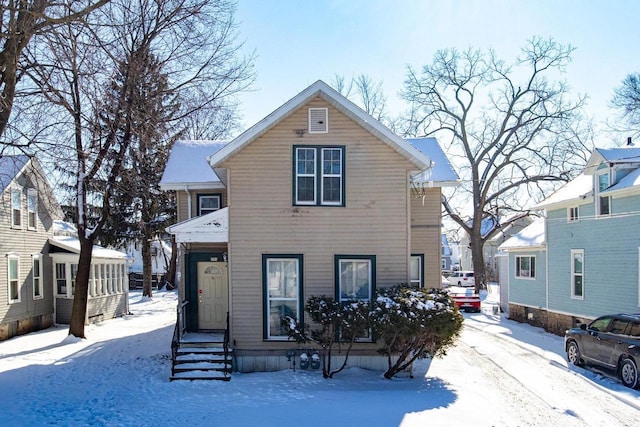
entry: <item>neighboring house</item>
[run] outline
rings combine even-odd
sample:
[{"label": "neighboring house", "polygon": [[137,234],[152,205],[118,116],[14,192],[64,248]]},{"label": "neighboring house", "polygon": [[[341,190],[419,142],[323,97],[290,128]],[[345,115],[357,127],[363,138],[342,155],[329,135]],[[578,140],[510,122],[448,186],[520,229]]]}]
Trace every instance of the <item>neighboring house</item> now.
[{"label": "neighboring house", "polygon": [[[510,218],[500,218],[500,225],[495,235],[486,241],[483,247],[483,254],[487,278],[491,282],[497,282],[500,274],[500,259],[498,253],[498,247],[510,237],[517,233],[532,222],[532,218],[527,217],[517,219],[517,220],[509,224],[505,225]],[[460,262],[461,266],[460,270],[473,270],[473,263],[470,246],[470,238],[465,234],[460,244],[462,248]],[[493,228],[496,220],[490,217],[483,219],[481,232],[484,237]]]},{"label": "neighboring house", "polygon": [[[86,318],[86,323],[93,323],[121,316],[129,312],[128,300],[129,296],[128,291],[127,260],[126,253],[93,245]],[[55,221],[54,228],[54,236],[49,239],[53,281],[54,285],[55,317],[55,324],[69,324],[71,317],[80,249],[80,244],[75,226],[63,221]]]},{"label": "neighboring house", "polygon": [[[287,314],[305,322],[304,304],[309,296],[329,295],[341,301],[371,298],[377,288],[410,282],[423,287],[441,286],[441,185],[457,185],[458,178],[434,138],[403,140],[323,82],[319,80],[229,143],[211,142],[176,142],[161,180],[161,189],[176,191],[179,223],[169,228],[181,248],[179,285],[186,331],[227,330],[229,345],[234,349],[234,369],[245,372],[288,368],[287,352],[298,345],[288,339],[280,320]],[[351,366],[380,368],[384,362],[376,352],[377,345],[365,336],[356,346],[349,361]]]},{"label": "neighboring house", "polygon": [[442,234],[441,251],[441,270],[444,272],[450,272],[452,269],[452,251],[447,238],[445,234]]},{"label": "neighboring house", "polygon": [[[171,246],[158,236],[151,241],[151,261],[152,283],[152,287],[161,287],[169,268],[172,252]],[[128,243],[125,248],[128,266],[129,286],[132,288],[143,288],[143,268],[142,249],[139,241]]]},{"label": "neighboring house", "polygon": [[[546,211],[546,280],[541,283],[538,279],[544,274],[543,263],[536,258],[535,273],[536,279],[527,290],[516,288],[512,278],[509,284],[510,317],[542,326],[546,329],[557,334],[563,334],[565,329],[572,327],[578,321],[586,321],[608,313],[639,312],[640,302],[640,147],[619,148],[594,150],[583,173],[541,203],[537,207]],[[518,264],[510,264],[510,276]]]},{"label": "neighboring house", "polygon": [[0,204],[0,253],[3,259],[0,263],[0,340],[49,327],[53,324],[53,292],[52,265],[49,256],[50,247],[48,241],[53,235],[53,223],[55,218],[60,218],[62,214],[41,167],[36,159],[24,155],[0,157],[0,192],[2,200]]}]

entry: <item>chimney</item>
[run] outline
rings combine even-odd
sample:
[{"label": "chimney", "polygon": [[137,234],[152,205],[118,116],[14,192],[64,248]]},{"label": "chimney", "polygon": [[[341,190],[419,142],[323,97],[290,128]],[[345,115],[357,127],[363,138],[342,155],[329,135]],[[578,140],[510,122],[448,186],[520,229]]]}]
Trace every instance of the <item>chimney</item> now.
[{"label": "chimney", "polygon": [[630,137],[627,138],[627,144],[625,145],[630,146],[634,146],[633,141],[632,143],[632,138]]}]

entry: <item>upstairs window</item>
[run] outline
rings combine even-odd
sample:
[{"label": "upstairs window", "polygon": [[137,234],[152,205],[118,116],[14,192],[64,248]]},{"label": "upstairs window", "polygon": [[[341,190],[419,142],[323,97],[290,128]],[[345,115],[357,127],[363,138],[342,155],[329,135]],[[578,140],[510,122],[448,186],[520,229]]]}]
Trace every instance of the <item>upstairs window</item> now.
[{"label": "upstairs window", "polygon": [[579,220],[579,209],[576,205],[576,207],[573,207],[567,208],[567,221],[570,222],[574,222]]},{"label": "upstairs window", "polygon": [[35,189],[28,189],[27,194],[27,209],[28,213],[27,217],[28,221],[28,228],[34,230],[37,228],[37,193]]},{"label": "upstairs window", "polygon": [[345,171],[344,154],[344,147],[323,147],[295,146],[294,151],[294,184],[293,205],[300,205],[344,206]]},{"label": "upstairs window", "polygon": [[11,192],[12,214],[12,227],[22,227],[22,191],[19,189],[12,189]]},{"label": "upstairs window", "polygon": [[198,216],[206,215],[207,214],[219,210],[221,207],[221,196],[218,194],[214,195],[198,195]]},{"label": "upstairs window", "polygon": [[603,216],[610,215],[610,196],[600,196],[600,193],[610,187],[610,174],[607,172],[599,174],[596,175],[597,184],[596,198],[596,212],[598,216]]}]

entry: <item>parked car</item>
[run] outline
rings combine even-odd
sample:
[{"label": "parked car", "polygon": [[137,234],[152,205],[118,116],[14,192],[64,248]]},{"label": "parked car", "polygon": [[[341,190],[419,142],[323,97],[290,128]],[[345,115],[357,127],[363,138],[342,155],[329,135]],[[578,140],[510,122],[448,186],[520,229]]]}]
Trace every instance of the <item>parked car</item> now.
[{"label": "parked car", "polygon": [[452,286],[471,287],[475,287],[474,272],[472,271],[453,271],[447,279],[450,285]]},{"label": "parked car", "polygon": [[481,300],[479,296],[473,292],[473,290],[454,286],[449,288],[448,289],[449,294],[460,310],[467,312],[474,312],[479,313],[481,310]]},{"label": "parked car", "polygon": [[640,381],[638,370],[638,364],[640,360],[640,314],[615,314],[600,317],[588,324],[582,324],[578,327],[567,330],[565,334],[565,348],[568,360],[575,365],[590,364],[598,365],[615,370],[624,385],[631,388],[638,388]]}]

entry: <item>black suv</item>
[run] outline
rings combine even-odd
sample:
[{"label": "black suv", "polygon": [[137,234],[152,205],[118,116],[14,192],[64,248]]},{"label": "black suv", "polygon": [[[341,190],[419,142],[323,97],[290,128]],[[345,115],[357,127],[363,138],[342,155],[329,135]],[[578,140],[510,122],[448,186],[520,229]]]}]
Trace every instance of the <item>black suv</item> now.
[{"label": "black suv", "polygon": [[638,363],[640,363],[640,314],[614,314],[600,317],[588,324],[582,324],[578,327],[567,330],[565,334],[565,348],[569,362],[579,366],[584,363],[596,364],[615,370],[625,386],[637,389],[640,385],[640,380],[638,372]]}]

